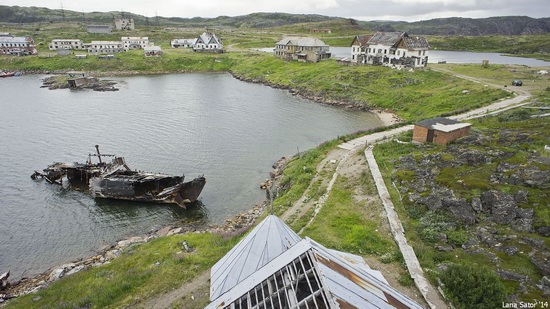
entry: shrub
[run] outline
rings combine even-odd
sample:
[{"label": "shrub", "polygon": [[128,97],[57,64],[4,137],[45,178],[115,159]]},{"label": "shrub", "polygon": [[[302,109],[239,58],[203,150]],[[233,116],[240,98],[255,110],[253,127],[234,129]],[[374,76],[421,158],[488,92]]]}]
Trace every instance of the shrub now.
[{"label": "shrub", "polygon": [[439,276],[444,286],[444,290],[448,297],[456,308],[495,308],[500,306],[506,299],[506,294],[505,289],[498,276],[488,269],[472,265],[465,265],[452,264]]}]

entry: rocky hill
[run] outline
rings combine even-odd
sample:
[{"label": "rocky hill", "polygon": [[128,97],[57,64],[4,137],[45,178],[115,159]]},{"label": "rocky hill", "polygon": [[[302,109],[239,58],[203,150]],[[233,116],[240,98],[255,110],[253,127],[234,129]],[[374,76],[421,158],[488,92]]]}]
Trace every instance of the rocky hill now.
[{"label": "rocky hill", "polygon": [[[88,13],[66,10],[35,7],[5,6],[0,6],[0,22],[15,23],[62,22],[109,23],[115,18],[133,18],[138,25],[155,26],[204,27],[247,28],[267,28],[309,23],[320,23],[330,21],[346,21],[349,19],[311,14],[263,13],[256,13],[240,16],[221,16],[214,18],[205,18],[197,17],[191,18],[169,17],[149,17],[126,12],[94,12]],[[356,31],[358,27],[366,31],[406,31],[412,34],[425,35],[466,35],[470,36],[487,35],[507,35],[538,34],[550,32],[550,18],[533,18],[525,16],[505,16],[478,19],[466,18],[443,18],[414,22],[392,21],[354,21],[348,24]]]}]

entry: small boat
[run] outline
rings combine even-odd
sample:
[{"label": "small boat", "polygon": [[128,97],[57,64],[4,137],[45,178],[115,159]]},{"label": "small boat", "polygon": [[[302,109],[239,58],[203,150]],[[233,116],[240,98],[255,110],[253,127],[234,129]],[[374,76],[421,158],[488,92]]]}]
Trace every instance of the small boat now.
[{"label": "small boat", "polygon": [[[174,176],[157,173],[150,173],[132,170],[128,166],[123,157],[100,153],[98,144],[96,146],[97,154],[89,154],[87,163],[55,163],[49,166],[41,172],[36,171],[30,178],[35,179],[42,178],[50,183],[63,185],[63,179],[66,178],[71,188],[89,193],[96,198],[118,199],[132,201],[176,204],[185,209],[187,203],[196,202],[206,182],[203,175],[185,183],[185,176]],[[92,164],[92,157],[97,157],[99,162]],[[101,158],[112,157],[111,162],[106,162]]]}]

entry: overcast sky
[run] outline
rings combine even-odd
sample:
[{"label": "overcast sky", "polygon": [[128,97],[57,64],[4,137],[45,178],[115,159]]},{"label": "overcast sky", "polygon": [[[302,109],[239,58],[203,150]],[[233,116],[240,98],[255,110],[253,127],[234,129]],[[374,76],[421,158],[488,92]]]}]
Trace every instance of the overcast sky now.
[{"label": "overcast sky", "polygon": [[365,21],[376,20],[393,20],[414,21],[447,17],[460,17],[479,18],[495,16],[523,15],[537,18],[542,17],[550,17],[550,0],[544,0],[155,0],[61,0],[1,0],[0,5],[16,6],[32,6],[71,10],[81,12],[92,12],[125,11],[151,17],[155,16],[172,17],[215,17],[223,15],[230,16],[244,15],[256,12],[279,12],[301,14],[316,14],[352,18]]}]

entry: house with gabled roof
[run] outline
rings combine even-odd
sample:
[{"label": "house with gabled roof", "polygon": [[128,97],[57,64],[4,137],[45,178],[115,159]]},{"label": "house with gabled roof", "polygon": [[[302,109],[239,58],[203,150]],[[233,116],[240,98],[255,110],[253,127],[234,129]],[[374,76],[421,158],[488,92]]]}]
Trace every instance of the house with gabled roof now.
[{"label": "house with gabled roof", "polygon": [[404,32],[377,32],[371,36],[356,36],[351,46],[352,52],[352,62],[360,64],[383,65],[405,66],[415,68],[427,67],[430,47],[425,37],[415,36],[411,36]]},{"label": "house with gabled roof", "polygon": [[306,62],[318,62],[322,60],[328,59],[332,56],[329,50],[329,45],[325,44],[322,40],[310,37],[284,37],[281,41],[277,42],[274,51],[275,56],[286,60],[290,60]]},{"label": "house with gabled roof", "polygon": [[280,219],[273,215],[269,215],[220,260],[211,269],[210,303],[206,309],[225,308],[229,309],[280,308],[418,308],[423,308],[406,296],[391,287],[381,273],[370,268],[360,256],[329,249],[307,237],[303,239]]},{"label": "house with gabled roof", "polygon": [[213,33],[209,31],[206,31],[198,37],[195,42],[193,46],[193,50],[199,52],[223,53],[223,45],[220,39]]}]

